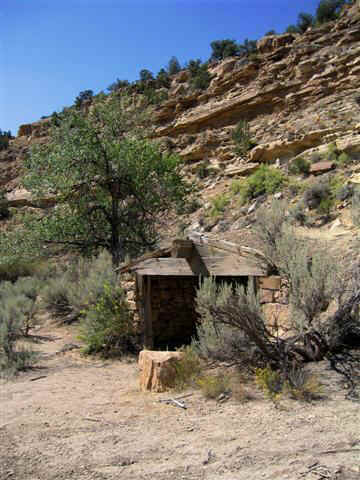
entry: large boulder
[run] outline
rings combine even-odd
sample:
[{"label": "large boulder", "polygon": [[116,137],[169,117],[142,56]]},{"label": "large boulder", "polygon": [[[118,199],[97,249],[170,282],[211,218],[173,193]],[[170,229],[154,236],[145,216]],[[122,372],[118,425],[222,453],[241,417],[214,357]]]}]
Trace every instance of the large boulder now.
[{"label": "large boulder", "polygon": [[142,350],[139,355],[140,383],[140,388],[142,391],[163,392],[174,386],[176,373],[176,362],[182,357],[182,352],[162,351],[158,351]]}]

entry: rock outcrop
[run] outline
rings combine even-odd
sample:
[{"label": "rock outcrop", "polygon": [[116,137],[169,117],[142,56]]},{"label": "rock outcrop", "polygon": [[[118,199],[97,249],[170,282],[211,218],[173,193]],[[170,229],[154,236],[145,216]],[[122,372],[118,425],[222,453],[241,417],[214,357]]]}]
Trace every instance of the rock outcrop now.
[{"label": "rock outcrop", "polygon": [[[152,137],[174,153],[178,153],[185,160],[185,171],[189,176],[198,181],[200,188],[213,188],[215,180],[246,176],[263,163],[276,163],[281,166],[298,156],[310,157],[315,153],[322,154],[332,142],[341,150],[360,158],[360,9],[358,4],[345,8],[339,20],[316,28],[309,28],[303,35],[295,34],[271,35],[258,40],[258,53],[247,58],[234,57],[210,65],[211,82],[208,88],[202,91],[192,89],[189,71],[182,71],[172,78],[168,99],[154,109],[152,116],[154,122]],[[8,193],[18,185],[21,174],[21,162],[33,143],[46,142],[50,123],[49,117],[38,122],[20,126],[17,138],[11,141],[8,151],[0,153],[1,185]],[[232,133],[239,120],[249,121],[251,139],[256,145],[247,157],[236,154]],[[198,176],[198,165],[204,165],[211,173],[210,178],[205,181]]]}]

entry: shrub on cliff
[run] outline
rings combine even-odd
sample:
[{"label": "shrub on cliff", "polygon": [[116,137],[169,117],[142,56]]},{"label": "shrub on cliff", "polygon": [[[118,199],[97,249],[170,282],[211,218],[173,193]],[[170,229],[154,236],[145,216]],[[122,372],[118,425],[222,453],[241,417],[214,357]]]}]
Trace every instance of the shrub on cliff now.
[{"label": "shrub on cliff", "polygon": [[243,184],[241,190],[242,200],[247,201],[257,197],[263,194],[271,194],[280,190],[286,181],[286,176],[282,171],[276,168],[265,165],[261,165],[254,173],[249,176],[247,180]]},{"label": "shrub on cliff", "polygon": [[195,63],[191,65],[189,61],[189,69],[191,73],[191,77],[190,84],[194,89],[206,90],[210,84],[211,80],[211,76],[208,70],[208,63],[199,64],[195,67]]},{"label": "shrub on cliff", "polygon": [[178,60],[174,55],[169,61],[168,64],[168,71],[169,75],[174,75],[180,72],[181,70],[181,66]]},{"label": "shrub on cliff", "polygon": [[92,100],[93,96],[93,91],[89,89],[88,90],[82,91],[79,94],[76,98],[75,101],[75,105],[78,109],[79,108],[84,104],[84,102]]},{"label": "shrub on cliff", "polygon": [[235,146],[234,150],[237,155],[245,156],[254,146],[256,146],[256,142],[253,141],[250,136],[250,131],[249,124],[247,120],[240,120],[236,126],[232,133],[232,138],[234,142]]},{"label": "shrub on cliff", "polygon": [[211,59],[220,61],[230,56],[235,56],[239,54],[239,46],[235,40],[231,39],[224,39],[222,40],[218,40],[211,42],[210,46],[212,50]]},{"label": "shrub on cliff", "polygon": [[12,138],[11,131],[2,131],[0,128],[0,151],[3,150],[7,149],[9,144],[9,140]]},{"label": "shrub on cliff", "polygon": [[107,90],[111,92],[115,92],[121,89],[123,89],[129,87],[130,84],[128,80],[123,80],[117,79],[116,81],[111,84],[107,87]]},{"label": "shrub on cliff", "polygon": [[321,0],[317,8],[316,13],[316,21],[320,24],[330,21],[336,20],[338,17],[342,7],[348,2],[345,0]]}]

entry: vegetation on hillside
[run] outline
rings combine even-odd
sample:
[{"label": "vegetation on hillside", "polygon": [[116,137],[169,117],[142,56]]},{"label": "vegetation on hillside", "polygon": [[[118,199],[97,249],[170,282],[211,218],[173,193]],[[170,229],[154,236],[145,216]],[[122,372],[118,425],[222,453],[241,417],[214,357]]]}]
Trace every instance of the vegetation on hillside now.
[{"label": "vegetation on hillside", "polygon": [[[288,322],[280,324],[279,319],[275,318],[271,326],[266,318],[254,285],[250,282],[247,287],[222,284],[210,278],[204,280],[197,294],[197,311],[201,319],[194,345],[200,355],[209,360],[219,360],[235,363],[247,369],[258,369],[259,381],[267,383],[266,377],[276,376],[279,382],[279,391],[286,387],[296,390],[305,362],[328,359],[331,366],[346,377],[352,392],[356,384],[359,362],[351,355],[351,349],[360,343],[360,322],[358,306],[360,300],[359,283],[359,266],[356,262],[351,265],[340,265],[334,257],[329,256],[327,245],[315,245],[296,235],[286,215],[286,204],[275,200],[270,207],[261,207],[258,212],[255,227],[268,262],[281,276],[288,289],[290,312]],[[335,299],[337,310],[333,313],[324,314]],[[307,384],[303,375],[303,388]],[[281,333],[281,329],[286,332],[286,337]]]},{"label": "vegetation on hillside", "polygon": [[127,255],[136,255],[155,246],[158,239],[158,228],[165,214],[173,208],[179,208],[184,204],[189,188],[180,173],[181,163],[175,155],[162,153],[157,146],[144,139],[146,112],[136,107],[126,95],[114,97],[111,102],[95,102],[90,113],[86,115],[80,111],[72,111],[57,122],[51,131],[51,141],[47,144],[34,147],[24,164],[24,186],[37,198],[56,196],[57,206],[42,217],[30,214],[23,218],[23,226],[4,236],[1,240],[3,263],[13,255],[48,255],[54,246],[62,246],[68,249],[75,249],[87,255],[106,249],[111,253],[114,265],[118,265]]},{"label": "vegetation on hillside", "polygon": [[7,149],[9,144],[9,140],[12,138],[11,131],[2,131],[0,128],[0,152],[1,150],[5,150]]}]

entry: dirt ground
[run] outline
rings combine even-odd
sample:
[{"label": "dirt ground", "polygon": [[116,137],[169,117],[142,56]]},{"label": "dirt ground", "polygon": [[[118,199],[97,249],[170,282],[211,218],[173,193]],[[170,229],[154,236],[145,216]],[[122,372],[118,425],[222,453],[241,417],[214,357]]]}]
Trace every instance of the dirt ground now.
[{"label": "dirt ground", "polygon": [[0,480],[76,480],[145,479],[268,480],[287,480],[360,479],[360,404],[346,399],[342,385],[343,380],[323,365],[316,365],[324,385],[324,399],[310,404],[285,399],[280,408],[276,408],[258,392],[255,399],[243,404],[231,399],[225,403],[204,399],[196,390],[186,400],[187,410],[158,402],[172,394],[145,394],[138,391],[138,370],[135,362],[90,360],[80,356],[78,350],[60,353],[64,345],[74,342],[71,331],[64,328],[42,329],[38,333],[43,339],[34,346],[43,355],[39,367],[10,381],[0,383]]}]

